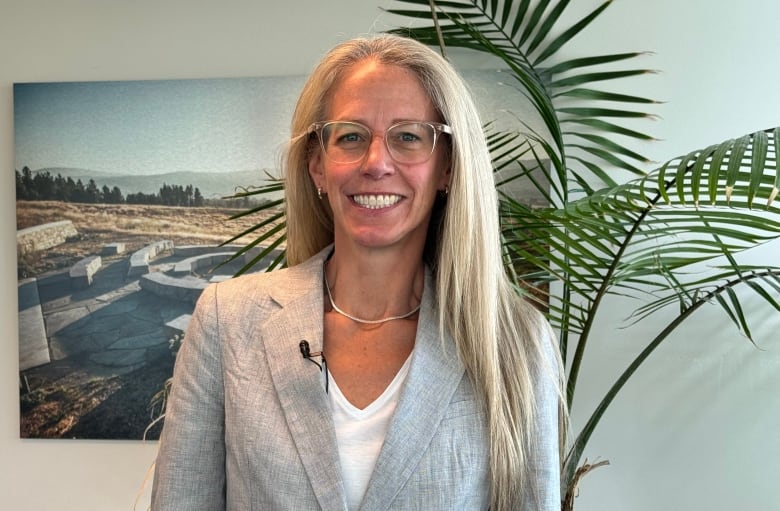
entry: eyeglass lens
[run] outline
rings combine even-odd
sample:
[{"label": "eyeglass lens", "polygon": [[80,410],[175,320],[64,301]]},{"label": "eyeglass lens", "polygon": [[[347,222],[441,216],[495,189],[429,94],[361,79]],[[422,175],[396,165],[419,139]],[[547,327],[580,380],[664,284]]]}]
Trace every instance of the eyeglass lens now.
[{"label": "eyeglass lens", "polygon": [[[392,157],[400,163],[420,163],[426,160],[432,154],[436,138],[436,129],[431,125],[419,122],[405,122],[394,125],[385,132],[386,145]],[[328,157],[337,163],[352,163],[361,160],[366,154],[371,143],[373,135],[369,129],[361,124],[350,122],[330,122],[322,126],[322,145]]]}]

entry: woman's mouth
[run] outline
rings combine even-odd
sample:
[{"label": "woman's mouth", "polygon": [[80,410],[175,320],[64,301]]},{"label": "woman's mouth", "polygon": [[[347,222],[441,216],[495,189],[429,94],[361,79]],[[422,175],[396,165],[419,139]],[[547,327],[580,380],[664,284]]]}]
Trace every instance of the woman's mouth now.
[{"label": "woman's mouth", "polygon": [[363,194],[359,195],[354,195],[351,197],[353,201],[362,207],[369,209],[380,209],[390,207],[399,202],[402,198],[402,196],[393,194]]}]

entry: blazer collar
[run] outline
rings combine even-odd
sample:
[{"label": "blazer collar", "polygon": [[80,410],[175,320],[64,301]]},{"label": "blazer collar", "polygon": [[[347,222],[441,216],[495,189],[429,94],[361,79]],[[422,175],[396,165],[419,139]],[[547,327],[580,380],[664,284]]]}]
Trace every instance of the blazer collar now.
[{"label": "blazer collar", "polygon": [[401,397],[392,419],[372,476],[361,506],[365,510],[384,510],[389,508],[394,499],[414,472],[419,462],[428,449],[442,419],[449,408],[452,397],[466,372],[455,351],[451,336],[440,333],[432,274],[426,269],[424,291],[411,365]]},{"label": "blazer collar", "polygon": [[[346,511],[346,499],[339,461],[334,424],[322,382],[323,374],[311,360],[304,359],[299,347],[300,341],[307,341],[312,354],[322,350],[323,300],[322,284],[324,259],[329,254],[330,246],[304,263],[288,269],[282,286],[273,289],[270,294],[280,308],[269,315],[261,327],[271,376],[287,423],[313,491],[322,510],[335,510]],[[316,362],[322,361],[313,357]]]},{"label": "blazer collar", "polygon": [[[334,425],[322,382],[322,375],[315,364],[303,358],[299,349],[299,342],[306,339],[312,353],[322,351],[323,299],[323,263],[333,249],[329,246],[306,262],[288,269],[289,277],[282,287],[273,290],[270,295],[281,307],[270,315],[263,326],[272,378],[290,430],[320,507],[324,510],[346,510],[346,498],[341,472]],[[380,510],[387,509],[408,480],[430,443],[464,374],[464,370],[449,335],[441,335],[431,272],[426,268],[423,294],[410,370],[362,504],[362,509]]]}]

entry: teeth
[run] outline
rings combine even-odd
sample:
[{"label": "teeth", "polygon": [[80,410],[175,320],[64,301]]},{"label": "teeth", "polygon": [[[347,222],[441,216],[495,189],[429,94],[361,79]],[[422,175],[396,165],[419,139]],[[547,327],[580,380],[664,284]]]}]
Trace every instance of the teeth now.
[{"label": "teeth", "polygon": [[385,194],[386,195],[357,195],[353,196],[353,200],[358,204],[369,209],[379,209],[389,207],[397,203],[401,198],[402,196]]}]

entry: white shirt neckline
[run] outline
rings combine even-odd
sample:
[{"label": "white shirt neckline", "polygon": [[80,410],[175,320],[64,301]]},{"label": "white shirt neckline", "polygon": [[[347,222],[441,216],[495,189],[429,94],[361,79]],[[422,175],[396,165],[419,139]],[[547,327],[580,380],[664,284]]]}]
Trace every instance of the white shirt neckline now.
[{"label": "white shirt neckline", "polygon": [[411,359],[410,355],[391,382],[379,397],[363,409],[357,408],[344,397],[336,382],[331,378],[328,395],[336,433],[337,445],[347,501],[348,510],[358,509],[362,501],[385,439],[389,424],[400,398],[401,390],[408,374]]}]

